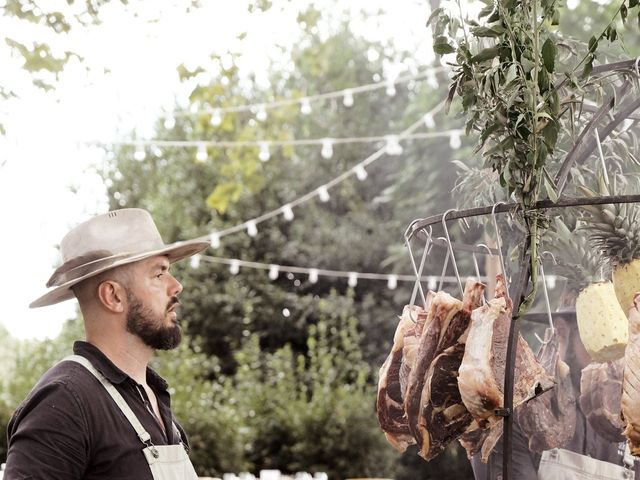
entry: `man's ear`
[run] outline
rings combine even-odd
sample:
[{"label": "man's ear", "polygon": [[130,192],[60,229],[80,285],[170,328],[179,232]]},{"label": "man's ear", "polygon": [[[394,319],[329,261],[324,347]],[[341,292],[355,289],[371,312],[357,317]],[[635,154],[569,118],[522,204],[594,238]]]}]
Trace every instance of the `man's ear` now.
[{"label": "man's ear", "polygon": [[100,304],[111,313],[122,313],[125,311],[127,303],[127,298],[126,291],[123,285],[113,280],[106,280],[99,284],[97,292]]}]

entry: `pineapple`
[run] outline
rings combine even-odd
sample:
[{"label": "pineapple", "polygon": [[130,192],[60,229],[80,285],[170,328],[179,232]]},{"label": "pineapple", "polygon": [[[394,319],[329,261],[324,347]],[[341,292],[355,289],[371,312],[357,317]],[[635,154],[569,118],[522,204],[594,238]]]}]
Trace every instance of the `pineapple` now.
[{"label": "pineapple", "polygon": [[[634,294],[640,290],[640,222],[638,206],[634,204],[607,204],[581,207],[590,214],[583,219],[588,223],[589,239],[594,248],[599,251],[609,262],[612,268],[612,279],[616,297],[622,309],[627,314],[632,305]],[[600,186],[600,194],[609,195],[609,190],[602,180]],[[579,189],[588,196],[597,196],[597,193],[585,187]]]},{"label": "pineapple", "polygon": [[585,235],[580,232],[583,228],[578,221],[575,229],[571,231],[560,218],[556,218],[554,228],[549,232],[549,236],[558,254],[559,261],[556,269],[557,273],[568,278],[563,298],[575,298],[576,315],[579,333],[586,350],[594,361],[601,362],[611,361],[623,357],[628,337],[628,324],[627,319],[616,298],[612,282],[599,278],[604,272],[603,258],[594,255]]}]

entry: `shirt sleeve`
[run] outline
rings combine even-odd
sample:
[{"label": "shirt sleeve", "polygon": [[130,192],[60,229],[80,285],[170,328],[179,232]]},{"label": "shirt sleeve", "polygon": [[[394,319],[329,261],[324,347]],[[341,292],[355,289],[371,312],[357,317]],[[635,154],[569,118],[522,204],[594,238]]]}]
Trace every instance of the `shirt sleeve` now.
[{"label": "shirt sleeve", "polygon": [[[537,480],[537,467],[533,453],[529,451],[527,438],[517,426],[514,426],[512,441],[512,477],[519,480]],[[479,454],[472,458],[472,465],[475,480],[501,480],[503,471],[503,442],[501,438],[495,447],[486,464],[482,463]]]},{"label": "shirt sleeve", "polygon": [[57,381],[40,388],[36,387],[15,413],[8,426],[8,450],[4,480],[39,479],[43,480],[64,479],[73,480],[82,478],[88,464],[90,447],[86,417],[75,393],[63,381]]}]

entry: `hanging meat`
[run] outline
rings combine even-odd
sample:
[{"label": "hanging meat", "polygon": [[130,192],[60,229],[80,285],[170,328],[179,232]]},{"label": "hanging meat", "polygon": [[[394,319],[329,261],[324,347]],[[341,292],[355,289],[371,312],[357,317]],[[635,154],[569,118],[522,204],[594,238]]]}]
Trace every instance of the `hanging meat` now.
[{"label": "hanging meat", "polygon": [[[401,390],[401,383],[403,375],[408,376],[407,366],[403,367],[405,355],[415,356],[413,351],[417,345],[425,322],[427,318],[427,311],[420,307],[407,305],[404,308],[394,335],[394,339],[391,351],[384,363],[380,369],[376,407],[379,423],[388,441],[398,450],[402,452],[410,445],[416,443],[410,433],[404,409]],[[430,291],[427,297],[427,307],[434,295]]]},{"label": "hanging meat", "polygon": [[629,313],[629,336],[624,358],[623,388],[622,392],[621,407],[623,419],[625,423],[625,427],[624,434],[627,438],[631,453],[636,456],[640,456],[640,310],[640,293],[637,292],[633,300],[633,305]]},{"label": "hanging meat", "polygon": [[410,373],[404,398],[404,408],[407,418],[409,431],[416,440],[420,438],[418,430],[418,421],[422,391],[426,381],[430,365],[437,353],[438,346],[447,327],[452,320],[462,309],[463,303],[443,291],[438,291],[429,306],[427,319],[420,340],[417,353]]},{"label": "hanging meat", "polygon": [[[506,288],[503,277],[498,275],[496,287],[496,297],[487,304],[473,311],[463,359],[459,369],[458,385],[463,403],[481,427],[491,429],[482,447],[482,458],[485,462],[500,436],[502,426],[501,417],[494,411],[504,407],[503,390],[509,329],[512,315],[512,304],[506,293]],[[546,373],[521,335],[518,335],[517,341],[513,391],[513,408],[553,387],[555,383],[552,377]]]},{"label": "hanging meat", "polygon": [[582,370],[580,386],[580,406],[582,411],[592,427],[597,431],[599,435],[611,442],[619,442],[624,441],[623,431],[625,426],[621,417],[621,407],[624,360],[620,359],[612,362],[600,363],[593,362]]},{"label": "hanging meat", "polygon": [[[445,326],[432,321],[427,328],[433,331],[440,329],[440,335],[435,334],[426,336],[436,344],[425,343],[420,346],[428,351],[434,350],[435,357],[429,367],[421,394],[416,438],[419,448],[419,455],[429,461],[443,451],[448,444],[459,437],[469,426],[473,419],[462,402],[457,384],[458,370],[464,354],[466,336],[469,326],[472,311],[480,305],[485,286],[469,278],[466,283],[462,303],[462,308]],[[435,343],[437,336],[440,340]]]},{"label": "hanging meat", "polygon": [[534,452],[540,452],[564,446],[573,438],[576,426],[576,401],[573,389],[569,366],[559,358],[559,338],[556,330],[549,327],[545,333],[544,343],[537,354],[537,358],[544,369],[550,376],[554,377],[557,384],[556,387],[525,403],[515,410],[515,417],[524,434],[528,437],[529,449]]},{"label": "hanging meat", "polygon": [[488,435],[489,431],[488,429],[481,428],[477,421],[473,418],[472,422],[459,439],[460,444],[465,448],[468,458],[470,459],[480,452],[485,440]]}]

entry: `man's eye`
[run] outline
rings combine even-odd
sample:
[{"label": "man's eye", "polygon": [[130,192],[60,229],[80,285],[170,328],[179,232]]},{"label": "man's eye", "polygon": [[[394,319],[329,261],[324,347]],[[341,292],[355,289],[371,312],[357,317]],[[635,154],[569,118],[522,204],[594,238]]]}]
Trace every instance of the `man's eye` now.
[{"label": "man's eye", "polygon": [[156,278],[160,278],[163,274],[164,273],[160,273],[156,275]]}]

